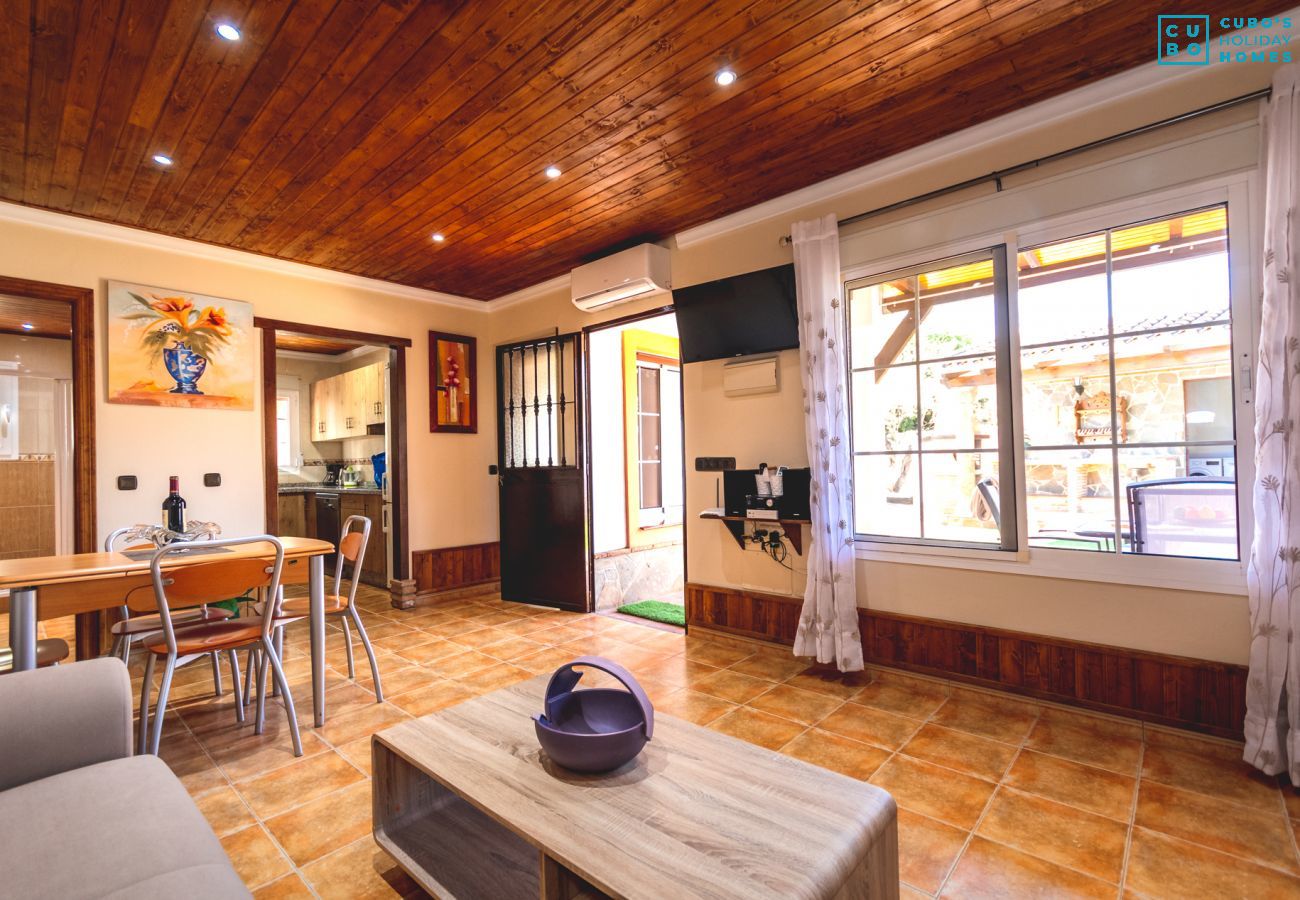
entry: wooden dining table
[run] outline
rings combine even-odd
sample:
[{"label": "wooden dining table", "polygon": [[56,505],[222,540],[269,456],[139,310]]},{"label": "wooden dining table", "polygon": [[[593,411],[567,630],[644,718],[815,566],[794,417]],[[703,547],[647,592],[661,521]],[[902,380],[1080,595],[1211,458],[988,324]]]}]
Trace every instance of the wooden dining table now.
[{"label": "wooden dining table", "polygon": [[[140,588],[152,592],[149,556],[113,551],[0,560],[0,590],[8,590],[9,635],[14,671],[36,668],[37,630],[39,621],[115,608],[124,605],[128,594]],[[307,584],[309,591],[309,618],[314,720],[317,727],[323,726],[325,717],[325,577],[324,558],[336,551],[328,541],[298,537],[283,537],[284,559],[281,579],[282,585]],[[269,542],[228,549],[218,555],[197,546],[192,556],[173,555],[163,560],[163,570],[202,563],[247,558],[263,558],[272,563],[276,553]]]}]

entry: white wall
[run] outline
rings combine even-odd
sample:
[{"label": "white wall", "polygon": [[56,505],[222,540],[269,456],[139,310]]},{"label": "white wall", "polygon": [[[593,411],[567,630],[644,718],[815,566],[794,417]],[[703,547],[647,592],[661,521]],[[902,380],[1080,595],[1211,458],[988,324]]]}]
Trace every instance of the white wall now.
[{"label": "white wall", "polygon": [[622,329],[611,328],[591,334],[589,347],[590,385],[590,417],[592,484],[592,540],[594,552],[599,553],[627,547],[625,422],[622,347]]}]

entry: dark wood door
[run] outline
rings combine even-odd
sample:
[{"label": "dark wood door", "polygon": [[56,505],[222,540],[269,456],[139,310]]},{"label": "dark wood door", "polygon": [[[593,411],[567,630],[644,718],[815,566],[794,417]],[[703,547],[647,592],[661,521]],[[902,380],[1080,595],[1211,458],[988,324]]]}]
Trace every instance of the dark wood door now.
[{"label": "dark wood door", "polygon": [[548,605],[576,611],[589,611],[591,598],[582,412],[582,335],[574,333],[497,347],[500,504],[501,591],[503,599]]}]

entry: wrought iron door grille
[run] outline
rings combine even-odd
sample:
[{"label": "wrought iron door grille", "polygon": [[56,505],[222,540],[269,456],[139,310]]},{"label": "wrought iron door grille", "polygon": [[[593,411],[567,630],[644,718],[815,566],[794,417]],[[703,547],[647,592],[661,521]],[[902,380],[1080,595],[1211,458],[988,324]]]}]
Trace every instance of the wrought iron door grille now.
[{"label": "wrought iron door grille", "polygon": [[500,347],[498,353],[502,432],[501,437],[501,465],[505,468],[577,467],[580,454],[577,411],[579,354],[576,334],[569,334]]}]

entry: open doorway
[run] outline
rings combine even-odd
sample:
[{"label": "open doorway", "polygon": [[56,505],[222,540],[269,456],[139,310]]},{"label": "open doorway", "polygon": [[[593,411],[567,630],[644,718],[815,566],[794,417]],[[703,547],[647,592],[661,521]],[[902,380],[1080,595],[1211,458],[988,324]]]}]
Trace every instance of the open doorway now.
[{"label": "open doorway", "polygon": [[682,520],[684,497],[684,460],[680,355],[675,315],[663,311],[588,329],[588,392],[590,413],[591,535],[594,606],[598,613],[620,613],[672,625],[683,625],[684,543]]},{"label": "open doorway", "polygon": [[267,519],[271,533],[339,542],[342,524],[353,515],[371,520],[371,536],[361,561],[361,581],[384,589],[407,577],[404,502],[406,494],[404,457],[405,439],[404,340],[283,323],[258,323],[264,330],[264,388],[266,443]]}]

